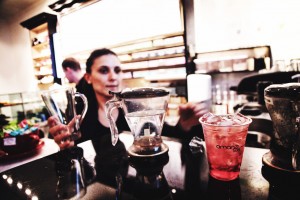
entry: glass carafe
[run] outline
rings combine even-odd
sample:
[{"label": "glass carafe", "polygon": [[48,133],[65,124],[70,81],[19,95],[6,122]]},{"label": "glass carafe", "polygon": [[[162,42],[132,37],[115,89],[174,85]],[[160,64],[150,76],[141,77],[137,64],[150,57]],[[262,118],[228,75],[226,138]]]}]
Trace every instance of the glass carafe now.
[{"label": "glass carafe", "polygon": [[83,197],[86,193],[86,185],[85,174],[83,166],[83,149],[79,147],[71,147],[73,148],[66,149],[58,153],[56,159],[56,170],[58,177],[57,186],[56,190],[58,199],[79,199]]},{"label": "glass carafe", "polygon": [[106,108],[107,118],[109,119],[112,138],[112,144],[115,145],[118,140],[118,129],[112,115],[112,111],[116,108],[121,108],[124,112],[125,118],[134,137],[133,145],[129,147],[128,151],[131,156],[151,156],[161,154],[168,151],[168,146],[162,142],[161,133],[163,126],[169,99],[169,93],[166,89],[158,88],[144,87],[142,88],[127,88],[118,93],[109,92],[114,95],[113,99],[106,103]]},{"label": "glass carafe", "polygon": [[300,168],[300,156],[299,152],[300,148],[300,135],[299,137],[300,129],[300,83],[287,83],[285,84],[274,84],[267,87],[264,92],[264,97],[267,109],[269,113],[273,123],[274,130],[274,134],[272,138],[270,149],[271,152],[267,154],[263,157],[263,161],[264,161],[268,164],[284,170],[297,171],[299,172]]}]

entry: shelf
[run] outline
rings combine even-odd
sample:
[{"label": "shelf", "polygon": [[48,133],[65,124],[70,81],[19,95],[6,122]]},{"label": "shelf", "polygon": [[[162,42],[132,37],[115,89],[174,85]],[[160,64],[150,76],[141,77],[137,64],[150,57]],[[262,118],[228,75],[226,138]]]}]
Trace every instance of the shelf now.
[{"label": "shelf", "polygon": [[184,55],[184,53],[179,53],[181,54],[166,55],[162,56],[150,57],[144,58],[134,59],[126,61],[122,61],[123,64],[135,62],[140,62],[144,61],[157,60],[171,58],[183,57]]},{"label": "shelf", "polygon": [[39,61],[47,59],[50,59],[50,55],[45,55],[38,57],[34,57],[33,60],[35,61]]},{"label": "shelf", "polygon": [[53,83],[54,79],[55,78],[51,75],[47,75],[45,76],[41,76],[41,77],[39,80],[38,78],[39,84],[49,84]]},{"label": "shelf", "polygon": [[196,74],[207,74],[211,75],[218,74],[223,74],[238,73],[243,73],[247,72],[252,73],[250,72],[255,72],[254,70],[250,71],[252,70],[242,70],[240,71],[226,71],[222,72],[218,71],[212,72],[201,72],[195,71]]},{"label": "shelf", "polygon": [[154,78],[156,79],[152,78],[146,78],[147,81],[162,82],[168,82],[173,81],[186,80],[186,77],[175,77],[167,78],[169,77],[165,77],[161,78]]},{"label": "shelf", "polygon": [[15,106],[22,105],[22,103],[10,103],[4,102],[0,102],[0,108],[5,107],[10,107]]},{"label": "shelf", "polygon": [[162,66],[148,67],[143,67],[132,69],[123,69],[123,72],[128,72],[139,71],[152,70],[163,69],[176,68],[180,68],[185,67],[185,64],[177,64],[179,65],[175,65],[167,66],[166,65]]},{"label": "shelf", "polygon": [[47,65],[42,65],[38,66],[36,65],[33,67],[37,68],[41,68],[43,67],[47,68],[51,68],[52,70],[52,68],[51,64],[45,64]]},{"label": "shelf", "polygon": [[43,77],[51,75],[52,77],[52,73],[47,73],[49,74],[35,74],[35,76],[36,76],[38,80],[42,79]]},{"label": "shelf", "polygon": [[182,57],[184,56],[184,53],[178,53],[180,54],[166,55],[162,56],[150,57],[144,58],[134,59],[126,61],[122,61],[122,64],[137,62],[148,61],[154,60],[165,59],[171,58]]},{"label": "shelf", "polygon": [[[149,47],[137,49],[123,52],[117,54],[120,55],[131,54],[136,53],[148,51],[152,51],[171,48],[178,47],[180,47],[184,45],[183,43],[176,43],[174,44],[165,45],[157,46]],[[117,53],[118,52],[113,49],[111,50],[113,50]]]},{"label": "shelf", "polygon": [[32,46],[33,49],[41,50],[42,49],[48,49],[49,47],[49,42],[45,42],[35,45]]},{"label": "shelf", "polygon": [[47,28],[47,23],[44,23],[30,30],[34,33],[37,34],[42,34],[40,33],[46,32],[48,27]]}]

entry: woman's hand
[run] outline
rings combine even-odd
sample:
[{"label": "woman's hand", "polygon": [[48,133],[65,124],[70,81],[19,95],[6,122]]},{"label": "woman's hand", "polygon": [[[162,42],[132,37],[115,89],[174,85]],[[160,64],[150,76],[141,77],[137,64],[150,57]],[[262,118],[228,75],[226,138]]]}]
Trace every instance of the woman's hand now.
[{"label": "woman's hand", "polygon": [[190,131],[193,126],[198,125],[200,124],[199,119],[201,117],[206,113],[210,111],[210,101],[205,101],[203,102],[196,102],[198,103],[190,102],[186,103],[179,106],[179,114],[180,116],[179,123],[183,131],[184,130],[186,132]]},{"label": "woman's hand", "polygon": [[72,141],[70,140],[71,132],[74,126],[75,120],[75,118],[67,125],[62,124],[56,116],[52,116],[48,118],[49,132],[53,137],[55,142],[57,143],[61,150],[74,146],[74,141]]}]

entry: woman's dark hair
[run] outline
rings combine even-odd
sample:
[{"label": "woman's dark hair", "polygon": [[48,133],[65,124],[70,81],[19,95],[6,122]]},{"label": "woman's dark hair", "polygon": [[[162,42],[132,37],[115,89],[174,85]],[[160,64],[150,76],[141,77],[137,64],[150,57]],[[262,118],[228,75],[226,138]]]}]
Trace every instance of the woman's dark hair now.
[{"label": "woman's dark hair", "polygon": [[95,59],[104,55],[113,55],[117,56],[117,54],[111,50],[106,48],[101,48],[103,49],[98,49],[93,51],[90,55],[86,62],[86,73],[91,73],[91,66],[92,66]]},{"label": "woman's dark hair", "polygon": [[[93,118],[98,115],[98,105],[95,92],[93,88],[92,84],[86,84],[84,89],[83,94],[87,97],[88,101],[88,110],[87,114],[85,118]],[[91,73],[91,67],[93,64],[94,60],[98,58],[99,57],[106,55],[113,55],[117,56],[117,54],[109,49],[105,48],[101,48],[103,49],[97,49],[92,52],[86,62],[86,73]],[[84,126],[89,127],[90,125],[84,122],[87,120],[84,120],[82,124],[82,126]]]}]

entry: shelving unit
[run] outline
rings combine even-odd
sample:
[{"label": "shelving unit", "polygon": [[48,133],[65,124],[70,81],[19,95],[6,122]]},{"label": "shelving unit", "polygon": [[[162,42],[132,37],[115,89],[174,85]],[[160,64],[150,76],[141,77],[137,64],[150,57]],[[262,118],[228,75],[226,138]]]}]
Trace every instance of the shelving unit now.
[{"label": "shelving unit", "polygon": [[21,120],[27,118],[31,118],[32,116],[42,112],[43,108],[44,108],[44,104],[39,93],[37,92],[26,92],[22,93],[18,93],[4,94],[0,95],[0,114],[2,114],[8,117],[13,120],[16,119],[20,121]]},{"label": "shelving unit", "polygon": [[39,89],[46,89],[56,81],[56,72],[55,57],[53,45],[53,35],[56,31],[57,16],[47,13],[42,13],[29,19],[21,23],[22,26],[29,29],[31,44],[33,64],[34,65],[35,77],[37,80]]},{"label": "shelving unit", "polygon": [[211,52],[197,53],[196,58],[194,61],[196,66],[196,73],[210,73],[208,74],[239,72],[249,72],[258,71],[262,69],[269,69],[272,65],[272,57],[271,50],[270,46],[254,46],[256,47],[251,47],[218,51]]},{"label": "shelving unit", "polygon": [[153,37],[137,40],[121,44],[111,47],[119,56],[123,65],[123,72],[131,74],[126,77],[131,78],[145,77],[145,79],[151,82],[163,81],[174,81],[184,79],[186,75],[185,68],[184,45],[183,33],[181,32],[176,33],[156,36]]},{"label": "shelving unit", "polygon": [[33,59],[35,70],[35,75],[37,79],[39,84],[52,84],[54,80],[52,67],[51,56],[50,47],[49,43],[48,28],[46,23],[43,24],[35,28],[30,31],[30,35],[32,43],[32,51]]},{"label": "shelving unit", "polygon": [[[131,41],[107,47],[117,53],[121,61],[125,79],[133,79],[143,77],[150,82],[183,80],[186,76],[185,62],[184,49],[184,43],[183,32],[176,32],[178,33],[167,34],[150,37]],[[70,55],[78,59],[81,59],[81,63],[85,61],[91,52],[92,51],[85,51]]]}]

